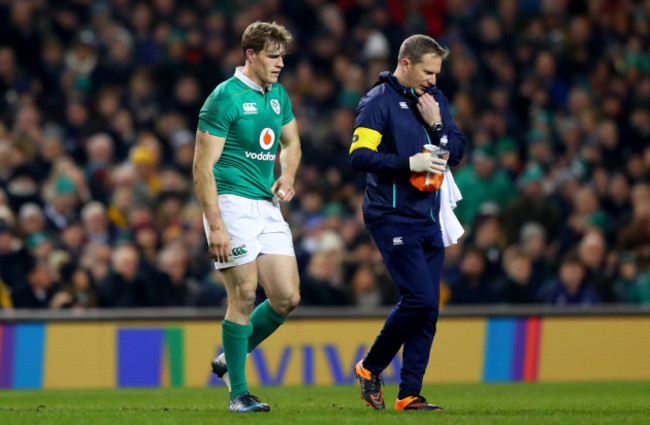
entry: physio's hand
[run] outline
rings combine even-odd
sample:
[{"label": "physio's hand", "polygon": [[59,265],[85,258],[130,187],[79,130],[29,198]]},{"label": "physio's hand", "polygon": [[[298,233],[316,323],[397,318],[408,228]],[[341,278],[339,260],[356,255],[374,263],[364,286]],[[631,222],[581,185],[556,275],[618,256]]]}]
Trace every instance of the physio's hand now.
[{"label": "physio's hand", "polygon": [[426,172],[430,169],[432,162],[432,157],[430,153],[419,153],[414,155],[409,158],[409,164],[411,172]]},{"label": "physio's hand", "polygon": [[432,157],[432,161],[430,169],[430,172],[436,174],[441,174],[445,172],[447,164],[447,159],[436,157]]},{"label": "physio's hand", "polygon": [[435,174],[439,174],[444,172],[446,168],[447,163],[446,159],[434,157],[429,153],[419,153],[414,155],[409,158],[409,164],[411,172],[429,172]]},{"label": "physio's hand", "polygon": [[223,227],[214,230],[210,229],[208,238],[209,240],[209,253],[211,258],[216,262],[224,263],[228,262],[231,251],[230,241],[226,231]]},{"label": "physio's hand", "polygon": [[431,94],[426,93],[418,97],[418,101],[417,108],[421,115],[423,120],[431,127],[435,122],[440,122],[442,121],[440,109],[439,105]]}]

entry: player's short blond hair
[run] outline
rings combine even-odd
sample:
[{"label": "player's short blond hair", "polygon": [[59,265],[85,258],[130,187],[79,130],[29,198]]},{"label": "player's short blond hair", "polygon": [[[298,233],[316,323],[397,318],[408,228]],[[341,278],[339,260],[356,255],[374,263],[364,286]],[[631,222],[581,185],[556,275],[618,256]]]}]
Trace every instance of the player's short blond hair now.
[{"label": "player's short blond hair", "polygon": [[244,53],[249,49],[256,53],[260,52],[269,45],[280,45],[286,48],[292,42],[293,38],[291,34],[285,27],[274,22],[270,23],[257,21],[249,25],[244,32],[242,36],[241,45]]},{"label": "player's short blond hair", "polygon": [[424,55],[432,53],[440,57],[444,60],[449,56],[449,50],[441,45],[434,39],[425,35],[418,34],[409,37],[403,42],[400,48],[398,56],[398,63],[403,59],[408,59],[413,63],[417,63],[421,62]]}]

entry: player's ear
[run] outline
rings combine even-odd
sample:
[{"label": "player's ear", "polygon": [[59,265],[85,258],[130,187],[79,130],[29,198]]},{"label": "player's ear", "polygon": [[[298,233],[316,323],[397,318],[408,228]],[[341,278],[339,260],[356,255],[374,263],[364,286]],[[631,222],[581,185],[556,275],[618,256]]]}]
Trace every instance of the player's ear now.
[{"label": "player's ear", "polygon": [[251,49],[247,49],[245,52],[246,60],[247,60],[252,63],[253,63],[256,55],[254,51]]}]

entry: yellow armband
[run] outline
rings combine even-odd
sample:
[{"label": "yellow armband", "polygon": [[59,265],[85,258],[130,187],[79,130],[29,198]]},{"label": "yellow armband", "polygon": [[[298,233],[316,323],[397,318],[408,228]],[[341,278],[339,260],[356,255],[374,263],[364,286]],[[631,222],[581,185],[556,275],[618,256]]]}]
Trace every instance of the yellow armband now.
[{"label": "yellow armband", "polygon": [[376,151],[380,143],[382,138],[382,134],[374,130],[368,128],[362,127],[357,127],[354,132],[352,142],[350,149],[350,153],[359,148],[367,148]]}]

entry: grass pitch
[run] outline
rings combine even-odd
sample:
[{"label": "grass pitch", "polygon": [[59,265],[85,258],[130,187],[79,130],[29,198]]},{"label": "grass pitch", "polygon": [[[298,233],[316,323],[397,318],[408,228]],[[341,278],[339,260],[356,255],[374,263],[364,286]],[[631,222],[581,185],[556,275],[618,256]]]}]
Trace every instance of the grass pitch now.
[{"label": "grass pitch", "polygon": [[425,386],[422,393],[431,401],[444,406],[445,412],[396,412],[393,407],[398,388],[392,384],[384,388],[387,410],[383,412],[372,411],[360,400],[358,387],[271,387],[253,388],[252,392],[271,405],[271,413],[235,414],[227,412],[227,394],[225,388],[179,388],[159,389],[0,391],[0,425],[72,424],[115,425],[129,424],[148,425],[180,424],[184,425],[253,424],[275,425],[300,424],[365,425],[369,424],[422,425],[430,423],[443,424],[646,424],[650,423],[650,382],[620,382],[613,383],[451,384]]}]

